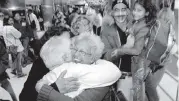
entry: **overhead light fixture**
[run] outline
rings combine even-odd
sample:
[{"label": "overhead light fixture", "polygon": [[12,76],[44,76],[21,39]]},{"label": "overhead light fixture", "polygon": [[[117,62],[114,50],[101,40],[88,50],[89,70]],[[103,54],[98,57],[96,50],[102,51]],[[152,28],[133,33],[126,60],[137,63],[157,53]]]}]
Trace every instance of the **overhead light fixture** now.
[{"label": "overhead light fixture", "polygon": [[7,9],[14,10],[15,10],[19,7],[10,7]]}]

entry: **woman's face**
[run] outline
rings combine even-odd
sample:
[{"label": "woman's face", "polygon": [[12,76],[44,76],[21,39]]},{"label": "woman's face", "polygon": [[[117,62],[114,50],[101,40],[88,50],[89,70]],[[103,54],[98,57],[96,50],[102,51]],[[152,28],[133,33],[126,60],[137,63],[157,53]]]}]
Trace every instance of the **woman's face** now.
[{"label": "woman's face", "polygon": [[[73,25],[72,27],[74,29],[75,32],[78,32],[76,34],[81,34],[81,33],[88,32],[89,31],[90,25],[89,24],[90,24],[89,20],[83,17],[78,17],[76,21]],[[75,34],[75,33],[74,34]]]},{"label": "woman's face", "polygon": [[13,25],[14,24],[14,20],[11,18],[9,18],[8,23],[9,25]]},{"label": "woman's face", "polygon": [[128,14],[127,10],[128,10],[126,5],[122,3],[118,3],[120,4],[116,4],[113,9],[113,16],[116,22],[121,23],[125,22],[127,18]]},{"label": "woman's face", "polygon": [[91,64],[92,60],[92,55],[90,50],[92,49],[90,48],[89,47],[84,41],[85,40],[82,40],[78,42],[71,48],[73,60],[75,63],[90,64]]},{"label": "woman's face", "polygon": [[138,3],[135,3],[134,8],[132,13],[133,15],[134,20],[138,20],[143,18],[147,15],[146,11],[144,7]]},{"label": "woman's face", "polygon": [[17,21],[21,20],[21,17],[19,13],[16,13],[14,19],[18,20]]}]

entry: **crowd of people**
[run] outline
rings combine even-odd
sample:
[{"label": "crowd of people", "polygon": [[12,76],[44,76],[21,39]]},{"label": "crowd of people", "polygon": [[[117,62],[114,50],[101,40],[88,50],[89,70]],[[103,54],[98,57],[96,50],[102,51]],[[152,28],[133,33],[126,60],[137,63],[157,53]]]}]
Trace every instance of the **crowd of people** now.
[{"label": "crowd of people", "polygon": [[[35,6],[29,5],[25,14],[27,20],[22,20],[21,15],[16,11],[13,16],[7,15],[6,16],[4,11],[0,11],[0,45],[1,49],[0,56],[0,85],[8,91],[14,101],[18,101],[9,81],[8,80],[9,78],[6,72],[6,68],[11,68],[13,74],[20,78],[26,76],[21,69],[29,64],[33,63],[32,67],[19,97],[19,101],[125,101],[130,100],[128,95],[123,96],[123,100],[118,94],[121,88],[120,83],[122,83],[121,79],[128,77],[132,77],[132,86],[129,92],[133,91],[132,97],[133,101],[159,101],[160,99],[156,89],[160,82],[164,74],[165,68],[169,60],[171,55],[178,56],[178,52],[177,47],[174,27],[175,23],[174,12],[171,8],[172,0],[164,0],[161,3],[160,10],[157,10],[154,4],[149,0],[136,0],[132,7],[129,6],[128,1],[124,0],[113,0],[110,10],[106,11],[106,8],[102,8],[102,6],[90,5],[86,2],[82,0],[78,0],[80,2],[72,5],[67,5],[65,10],[61,9],[56,10],[50,23],[47,30],[43,20],[42,13],[39,6]],[[44,30],[45,32],[41,39],[38,39],[38,32]]]}]

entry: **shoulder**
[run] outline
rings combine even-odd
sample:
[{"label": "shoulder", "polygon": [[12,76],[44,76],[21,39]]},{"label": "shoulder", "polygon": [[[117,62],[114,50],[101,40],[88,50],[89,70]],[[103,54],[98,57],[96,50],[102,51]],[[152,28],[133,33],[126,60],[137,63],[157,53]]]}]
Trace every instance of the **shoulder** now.
[{"label": "shoulder", "polygon": [[106,36],[113,35],[111,36],[115,35],[116,27],[113,23],[112,25],[110,25],[104,26],[103,31],[102,29],[101,33],[102,36]]},{"label": "shoulder", "polygon": [[111,65],[115,65],[111,62],[103,59],[100,59],[96,61],[96,65],[97,64],[109,65],[107,64]]},{"label": "shoulder", "polygon": [[113,63],[109,61],[100,59],[96,62],[96,65],[101,65],[105,72],[105,69],[112,71],[113,71],[113,73],[121,74],[118,72],[120,72],[119,68]]},{"label": "shoulder", "polygon": [[135,26],[134,32],[137,37],[139,37],[147,35],[150,29],[145,22],[146,21],[142,21],[137,24]]},{"label": "shoulder", "polygon": [[9,31],[7,32],[14,30],[15,28],[13,26],[7,25],[3,27],[4,32],[5,31]]},{"label": "shoulder", "polygon": [[138,30],[136,34],[135,38],[138,39],[142,37],[144,37],[148,34],[150,29],[148,28],[150,27],[145,26],[143,27],[142,27],[139,29]]}]

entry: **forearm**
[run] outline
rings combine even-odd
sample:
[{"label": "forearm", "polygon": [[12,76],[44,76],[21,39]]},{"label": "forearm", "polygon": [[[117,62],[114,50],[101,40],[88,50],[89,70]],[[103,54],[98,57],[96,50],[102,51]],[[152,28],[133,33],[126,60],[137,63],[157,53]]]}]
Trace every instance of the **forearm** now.
[{"label": "forearm", "polygon": [[[91,65],[91,67],[89,64],[89,67],[83,71],[80,71],[86,74],[85,75],[81,73],[82,74],[82,78],[79,79],[79,80],[81,83],[82,88],[86,89],[90,88],[103,87],[112,85],[114,83],[120,78],[121,74],[121,73],[118,67],[114,64],[108,61],[104,60],[98,60],[95,65]],[[78,74],[80,74],[79,72]],[[84,69],[84,66],[83,67]],[[89,68],[91,69],[88,69]]]},{"label": "forearm", "polygon": [[78,101],[80,100],[76,100],[64,95],[65,94],[63,94],[59,92],[58,92],[50,86],[46,85],[43,85],[43,86],[40,91],[37,97],[37,101]]},{"label": "forearm", "polygon": [[127,55],[139,55],[141,52],[141,50],[138,50],[134,48],[121,48],[119,49],[118,50],[118,56]]},{"label": "forearm", "polygon": [[[113,49],[108,49],[103,55],[103,59],[113,62],[117,59],[111,56],[113,55],[111,55],[114,50],[118,49],[119,48],[115,48]],[[117,58],[119,58],[123,56],[122,54],[118,54]]]},{"label": "forearm", "polygon": [[47,82],[45,83],[49,85],[53,83],[57,80],[58,75],[57,77],[57,74],[61,74],[59,70],[59,73],[56,74],[55,72],[51,71],[49,72],[45,75],[43,77],[40,81],[43,82]]},{"label": "forearm", "polygon": [[37,97],[37,101],[102,101],[102,100],[105,96],[108,91],[109,91],[109,87],[104,87],[92,89],[89,89],[82,92],[81,94],[74,98],[69,98],[71,97],[66,96],[63,94],[59,92],[58,92],[51,87],[47,85],[44,85],[39,93]]},{"label": "forearm", "polygon": [[12,26],[10,27],[12,28],[8,29],[12,31],[12,35],[16,38],[20,38],[21,36],[21,32],[16,29],[16,28]]}]

